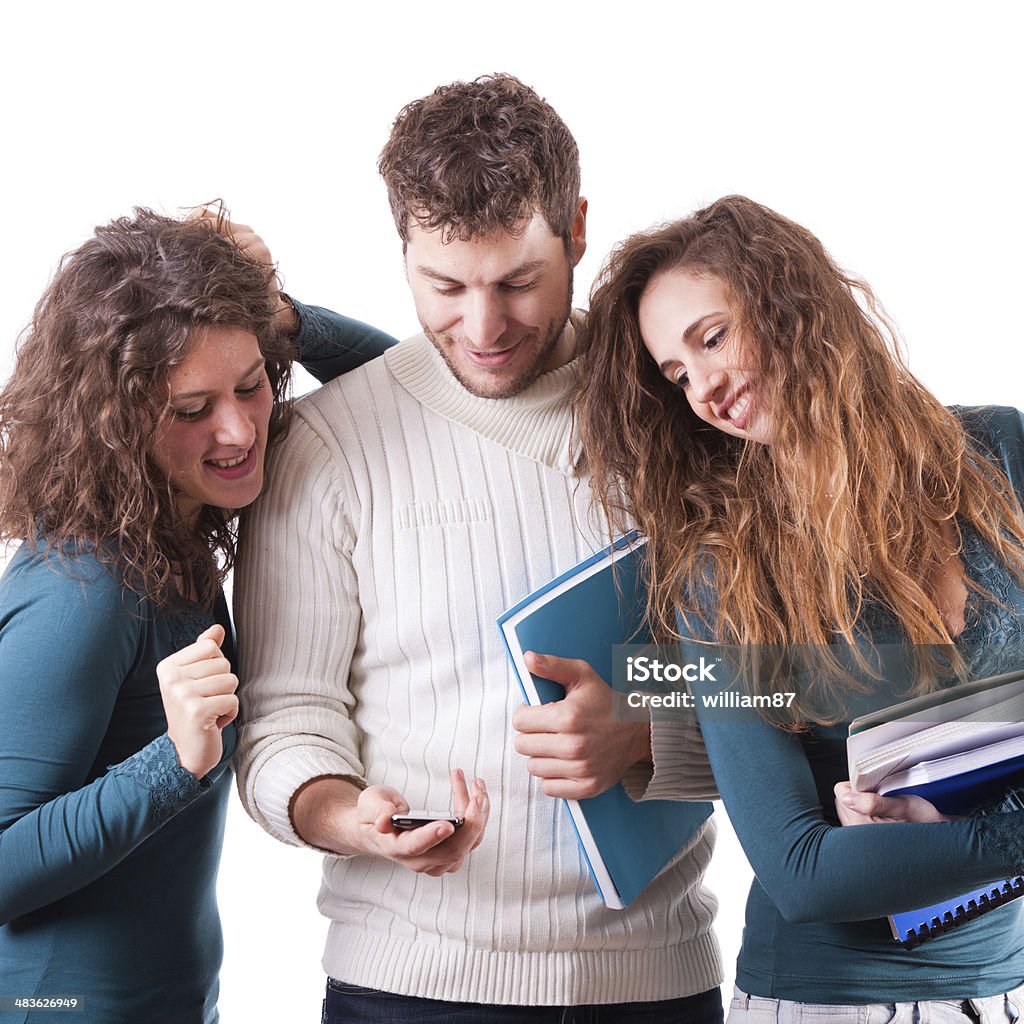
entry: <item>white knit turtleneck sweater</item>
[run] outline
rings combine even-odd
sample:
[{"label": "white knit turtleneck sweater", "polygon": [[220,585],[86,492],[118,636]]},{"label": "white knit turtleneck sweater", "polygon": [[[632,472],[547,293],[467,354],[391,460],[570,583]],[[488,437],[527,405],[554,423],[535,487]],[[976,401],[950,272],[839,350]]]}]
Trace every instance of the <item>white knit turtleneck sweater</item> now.
[{"label": "white knit turtleneck sweater", "polygon": [[483,842],[458,873],[432,878],[372,857],[327,857],[319,908],[332,921],[323,963],[329,975],[344,982],[419,997],[497,1004],[574,1004],[661,1000],[708,990],[721,981],[720,957],[711,926],[716,901],[699,885],[714,843],[711,823],[626,911],[606,910],[591,881],[563,802],[545,796],[513,748],[512,714],[521,701],[496,625],[497,614],[604,544],[606,536],[590,510],[590,490],[576,477],[568,401],[574,377],[571,364],[544,375],[520,395],[506,399],[477,398],[459,385],[429,341],[420,334],[299,402],[290,433],[273,455],[267,490],[248,522],[237,571],[236,610],[242,648],[243,718],[237,763],[239,788],[248,812],[277,838],[299,845],[287,812],[295,789],[317,775],[348,775],[396,787],[412,806],[445,808],[450,804],[449,771],[455,766],[486,780],[493,807]]}]

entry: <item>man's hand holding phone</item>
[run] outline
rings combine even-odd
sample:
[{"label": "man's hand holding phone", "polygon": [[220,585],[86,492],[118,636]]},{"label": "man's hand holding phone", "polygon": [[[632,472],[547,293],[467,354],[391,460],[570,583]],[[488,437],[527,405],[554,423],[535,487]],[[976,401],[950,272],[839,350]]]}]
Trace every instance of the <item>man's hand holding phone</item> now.
[{"label": "man's hand holding phone", "polygon": [[[307,842],[324,850],[344,855],[360,854],[383,857],[414,871],[434,876],[456,871],[461,867],[466,856],[481,843],[491,804],[483,780],[475,779],[470,788],[462,770],[451,771],[452,815],[411,829],[399,828],[392,820],[393,815],[406,816],[410,809],[402,794],[390,787],[377,785],[361,790],[351,781],[342,777],[324,776],[311,780],[298,790],[293,798],[290,810],[293,824],[298,835]],[[463,824],[457,825],[451,819],[461,819]]]},{"label": "man's hand holding phone", "polygon": [[471,792],[461,768],[452,772],[452,818],[463,818],[463,824],[458,826],[447,818],[414,828],[399,828],[392,819],[392,815],[405,815],[410,806],[397,791],[386,785],[373,785],[360,793],[355,805],[357,819],[373,852],[413,871],[420,871],[434,877],[459,869],[468,854],[480,845],[490,806],[483,780],[478,778],[473,780]]},{"label": "man's hand holding phone", "polygon": [[452,816],[411,828],[398,825],[395,819],[406,817],[410,807],[399,792],[387,786],[371,786],[360,794],[356,806],[358,822],[367,830],[366,837],[376,853],[414,871],[436,876],[459,870],[466,856],[481,843],[490,807],[485,785],[482,779],[474,779],[471,792],[464,774],[459,768],[451,772],[453,807]]}]

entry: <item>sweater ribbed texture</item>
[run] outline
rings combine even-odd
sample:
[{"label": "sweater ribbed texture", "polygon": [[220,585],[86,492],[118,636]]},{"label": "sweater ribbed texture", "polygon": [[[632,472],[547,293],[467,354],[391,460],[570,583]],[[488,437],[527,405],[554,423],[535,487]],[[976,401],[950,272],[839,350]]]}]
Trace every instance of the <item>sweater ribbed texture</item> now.
[{"label": "sweater ribbed texture", "polygon": [[513,747],[512,714],[521,702],[495,622],[500,612],[607,542],[604,525],[591,510],[589,489],[576,476],[567,399],[574,381],[571,364],[544,375],[522,394],[510,399],[482,399],[461,388],[427,338],[418,335],[298,403],[292,430],[273,456],[268,488],[246,526],[236,588],[243,682],[238,781],[243,801],[254,818],[282,841],[301,844],[288,819],[288,804],[298,786],[317,775],[342,774],[393,786],[415,807],[449,807],[449,771],[456,766],[487,781],[493,807],[482,843],[459,872],[432,879],[370,856],[326,857],[319,907],[332,922],[324,958],[326,973],[344,982],[419,997],[497,1004],[555,1005],[668,999],[707,990],[721,983],[720,955],[711,928],[716,902],[699,884],[714,843],[710,822],[626,912],[608,911],[596,893],[563,803],[545,796]]}]

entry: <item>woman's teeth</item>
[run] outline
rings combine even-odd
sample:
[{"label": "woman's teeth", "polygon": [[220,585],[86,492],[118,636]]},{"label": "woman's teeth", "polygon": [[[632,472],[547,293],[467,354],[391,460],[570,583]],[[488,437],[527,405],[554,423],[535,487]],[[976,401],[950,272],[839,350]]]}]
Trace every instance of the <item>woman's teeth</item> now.
[{"label": "woman's teeth", "polygon": [[750,396],[745,394],[732,404],[727,411],[727,417],[734,421],[742,417],[746,413],[750,403]]},{"label": "woman's teeth", "polygon": [[240,464],[245,461],[249,454],[249,452],[247,452],[242,455],[234,459],[228,460],[207,460],[208,463],[218,468],[231,468]]}]

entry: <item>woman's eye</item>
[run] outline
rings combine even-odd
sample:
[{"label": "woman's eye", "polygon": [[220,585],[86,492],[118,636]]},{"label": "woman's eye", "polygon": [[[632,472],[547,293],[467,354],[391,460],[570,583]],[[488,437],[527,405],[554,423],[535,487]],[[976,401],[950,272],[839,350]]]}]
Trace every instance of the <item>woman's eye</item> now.
[{"label": "woman's eye", "polygon": [[197,410],[182,410],[176,409],[172,410],[173,415],[177,420],[186,422],[195,421],[205,415],[208,410],[207,405]]},{"label": "woman's eye", "polygon": [[236,392],[238,394],[245,397],[250,397],[254,395],[263,388],[266,382],[265,378],[261,377],[253,386],[238,388]]},{"label": "woman's eye", "polygon": [[680,370],[672,379],[673,383],[685,390],[688,386],[689,382],[688,373],[684,370]]},{"label": "woman's eye", "polygon": [[727,332],[724,326],[717,330],[705,339],[704,346],[706,350],[713,350],[717,348],[724,342]]}]

